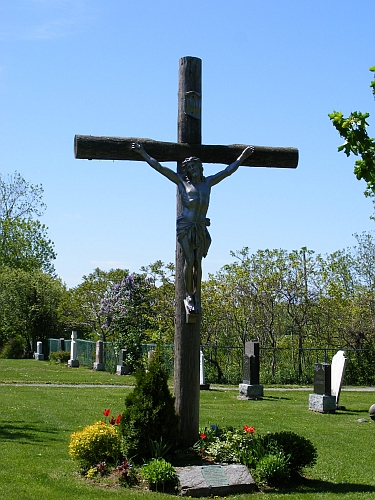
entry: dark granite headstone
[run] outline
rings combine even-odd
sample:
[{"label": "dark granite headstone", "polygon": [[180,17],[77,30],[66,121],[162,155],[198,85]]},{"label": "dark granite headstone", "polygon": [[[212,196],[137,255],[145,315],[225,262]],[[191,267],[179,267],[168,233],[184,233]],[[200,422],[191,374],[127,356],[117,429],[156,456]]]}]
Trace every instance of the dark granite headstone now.
[{"label": "dark granite headstone", "polygon": [[326,363],[315,363],[314,366],[314,393],[322,395],[331,395],[331,365]]},{"label": "dark granite headstone", "polygon": [[259,357],[260,348],[258,340],[254,340],[245,343],[245,350],[243,358],[243,383],[239,385],[239,390],[240,394],[237,398],[241,399],[258,399],[263,397],[263,386],[260,385],[260,355]]}]

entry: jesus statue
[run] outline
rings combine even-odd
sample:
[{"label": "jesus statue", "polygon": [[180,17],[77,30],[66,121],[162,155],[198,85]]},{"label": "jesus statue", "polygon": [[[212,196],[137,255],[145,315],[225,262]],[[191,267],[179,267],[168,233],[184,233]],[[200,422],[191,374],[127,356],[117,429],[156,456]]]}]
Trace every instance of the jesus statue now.
[{"label": "jesus statue", "polygon": [[189,314],[200,314],[201,302],[201,287],[202,269],[201,264],[202,258],[206,257],[211,242],[211,238],[207,229],[211,221],[206,216],[208,210],[211,188],[235,172],[238,168],[254,151],[254,146],[247,147],[235,161],[223,170],[211,176],[204,177],[201,159],[194,157],[190,157],[184,160],[182,164],[184,176],[162,165],[156,160],[148,155],[140,143],[136,142],[132,144],[132,149],[142,156],[148,164],[178,186],[182,205],[182,211],[177,218],[177,239],[181,246],[185,258],[184,277],[186,291],[185,308]]}]

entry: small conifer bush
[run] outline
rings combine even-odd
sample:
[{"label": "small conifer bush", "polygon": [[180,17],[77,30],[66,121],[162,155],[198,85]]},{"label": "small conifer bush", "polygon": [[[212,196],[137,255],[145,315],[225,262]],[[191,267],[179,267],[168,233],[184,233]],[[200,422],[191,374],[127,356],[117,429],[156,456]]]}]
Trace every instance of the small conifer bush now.
[{"label": "small conifer bush", "polygon": [[125,399],[125,410],[122,416],[119,430],[123,439],[123,454],[139,463],[152,457],[152,443],[158,442],[170,445],[172,450],[177,445],[179,420],[175,412],[174,399],[168,388],[168,371],[165,365],[163,353],[160,347],[157,347],[151,359],[147,372],[143,370],[138,371],[136,375],[136,385],[134,389]]}]

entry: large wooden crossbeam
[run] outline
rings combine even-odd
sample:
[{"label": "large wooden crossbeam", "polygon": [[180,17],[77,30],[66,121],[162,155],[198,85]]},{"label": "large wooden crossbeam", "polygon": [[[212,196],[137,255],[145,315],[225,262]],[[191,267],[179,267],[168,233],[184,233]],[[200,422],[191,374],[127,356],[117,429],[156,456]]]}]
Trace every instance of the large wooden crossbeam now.
[{"label": "large wooden crossbeam", "polygon": [[[127,160],[144,161],[142,157],[131,148],[133,142],[141,142],[148,154],[160,162],[181,161],[188,157],[194,156],[198,157],[205,163],[229,164],[236,160],[247,145],[234,144],[226,146],[222,145],[209,145],[163,142],[142,138],[101,137],[93,136],[76,135],[74,145],[75,157],[79,159]],[[242,166],[285,168],[296,168],[298,163],[298,149],[289,147],[273,147],[255,146],[255,152],[245,161]]]}]

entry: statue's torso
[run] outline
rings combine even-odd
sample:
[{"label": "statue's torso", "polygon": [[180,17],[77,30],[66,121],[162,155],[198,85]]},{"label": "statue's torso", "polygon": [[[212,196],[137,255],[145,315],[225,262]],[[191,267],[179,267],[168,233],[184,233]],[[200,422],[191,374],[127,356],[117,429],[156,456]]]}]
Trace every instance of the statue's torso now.
[{"label": "statue's torso", "polygon": [[183,208],[181,214],[182,215],[192,222],[204,222],[205,220],[209,205],[210,193],[211,188],[208,182],[205,180],[195,183],[185,180],[179,185],[179,189]]}]

